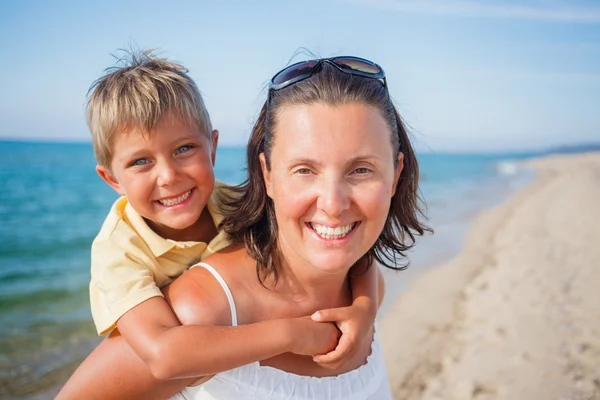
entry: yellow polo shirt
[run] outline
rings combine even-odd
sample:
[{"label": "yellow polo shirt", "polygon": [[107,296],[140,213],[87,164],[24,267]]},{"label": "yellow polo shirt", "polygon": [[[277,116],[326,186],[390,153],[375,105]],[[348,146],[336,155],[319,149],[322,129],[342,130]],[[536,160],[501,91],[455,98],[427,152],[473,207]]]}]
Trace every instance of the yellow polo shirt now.
[{"label": "yellow polo shirt", "polygon": [[[228,246],[230,242],[225,232],[220,232],[210,243],[198,242],[179,242],[163,238],[149,228],[145,221],[131,206],[126,197],[121,197],[114,204],[92,245],[91,256],[91,268],[90,299],[92,315],[99,335],[103,335],[114,328],[118,319],[135,306],[152,297],[163,296],[160,288],[170,283],[192,265],[213,253]],[[226,185],[216,181],[214,190],[209,200],[207,206],[217,228],[223,218],[220,212],[219,193],[226,189]]]}]

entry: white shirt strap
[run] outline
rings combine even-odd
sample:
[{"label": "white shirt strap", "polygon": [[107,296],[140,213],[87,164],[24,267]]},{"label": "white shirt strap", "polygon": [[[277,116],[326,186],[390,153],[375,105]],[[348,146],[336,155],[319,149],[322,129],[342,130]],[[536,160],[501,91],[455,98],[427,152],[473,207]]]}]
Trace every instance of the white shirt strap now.
[{"label": "white shirt strap", "polygon": [[227,284],[223,278],[211,265],[202,262],[194,265],[191,268],[199,266],[204,268],[212,274],[222,287],[228,299],[231,313],[232,326],[237,326],[238,322],[237,321],[237,314],[234,300],[231,292]]}]

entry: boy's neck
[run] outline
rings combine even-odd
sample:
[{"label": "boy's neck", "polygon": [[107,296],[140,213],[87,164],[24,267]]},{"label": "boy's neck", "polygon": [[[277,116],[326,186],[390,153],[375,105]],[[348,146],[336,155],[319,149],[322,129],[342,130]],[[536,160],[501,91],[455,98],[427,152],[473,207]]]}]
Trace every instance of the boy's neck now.
[{"label": "boy's neck", "polygon": [[163,238],[181,242],[190,241],[210,243],[209,242],[219,233],[207,208],[205,208],[200,217],[192,226],[184,229],[174,229],[164,226],[159,225],[150,220],[146,219],[145,220],[148,226],[156,233]]}]

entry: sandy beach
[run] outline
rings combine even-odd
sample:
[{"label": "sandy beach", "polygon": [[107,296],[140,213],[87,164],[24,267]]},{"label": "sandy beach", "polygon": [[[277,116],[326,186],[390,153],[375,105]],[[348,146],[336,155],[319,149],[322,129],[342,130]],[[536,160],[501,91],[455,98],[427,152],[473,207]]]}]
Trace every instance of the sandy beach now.
[{"label": "sandy beach", "polygon": [[[485,193],[495,198],[498,206],[479,213],[480,208],[467,208],[455,213],[451,225],[443,225],[444,218],[431,219],[437,234],[423,239],[410,259],[416,263],[405,271],[387,275],[388,293],[379,329],[394,398],[404,400],[461,399],[561,400],[600,399],[600,244],[600,152],[571,155],[556,155],[525,161],[523,165],[535,171],[535,178],[515,192],[513,186],[493,177]],[[53,398],[80,359],[94,345],[81,340],[98,340],[91,329],[88,336],[67,338],[69,348],[82,350],[57,357],[64,347],[57,347],[41,360],[42,377],[32,381],[27,371],[10,379],[4,374],[6,384],[0,387],[0,398],[30,400]],[[483,190],[478,185],[467,195],[447,200],[445,214],[462,208],[454,202],[480,195]],[[472,221],[473,213],[478,213],[469,226],[461,220]],[[450,262],[434,265],[445,258]],[[48,365],[48,359],[58,362]],[[49,368],[65,364],[62,368]]]},{"label": "sandy beach", "polygon": [[600,399],[600,152],[573,155],[554,155],[528,161],[524,164],[536,171],[536,179],[501,205],[479,215],[472,225],[460,254],[448,263],[431,269],[415,279],[390,308],[379,325],[392,389],[396,399],[462,399],[535,399]]}]

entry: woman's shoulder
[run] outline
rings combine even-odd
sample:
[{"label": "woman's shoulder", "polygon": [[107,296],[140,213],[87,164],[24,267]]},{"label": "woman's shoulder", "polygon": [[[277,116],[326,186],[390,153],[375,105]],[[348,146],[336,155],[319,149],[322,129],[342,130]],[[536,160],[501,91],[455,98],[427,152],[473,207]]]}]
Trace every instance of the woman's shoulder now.
[{"label": "woman's shoulder", "polygon": [[[208,269],[201,266],[196,266],[189,269],[164,290],[165,297],[183,324],[210,325],[231,325],[230,306],[228,297],[222,285]],[[231,246],[206,258],[203,263],[212,267],[223,279],[233,293],[241,285],[237,284],[245,274],[244,270],[248,265],[249,259],[243,246]]]},{"label": "woman's shoulder", "polygon": [[[250,270],[254,271],[255,262],[248,254],[243,244],[233,244],[212,254],[203,260],[201,264],[209,265],[226,281],[229,286],[236,286],[238,281],[243,282],[245,274]],[[188,272],[193,270],[199,268],[191,268]]]},{"label": "woman's shoulder", "polygon": [[[182,324],[207,325],[231,325],[231,319],[229,312],[229,301],[225,292],[219,282],[208,269],[196,265],[185,272],[170,285],[162,290],[167,301],[172,308]],[[218,264],[221,264],[220,257],[215,257],[212,263],[215,269],[223,269]]]},{"label": "woman's shoulder", "polygon": [[203,259],[203,263],[210,264],[216,268],[220,268],[228,266],[232,261],[242,262],[250,258],[249,257],[246,251],[244,244],[238,243],[234,243],[218,251]]}]

